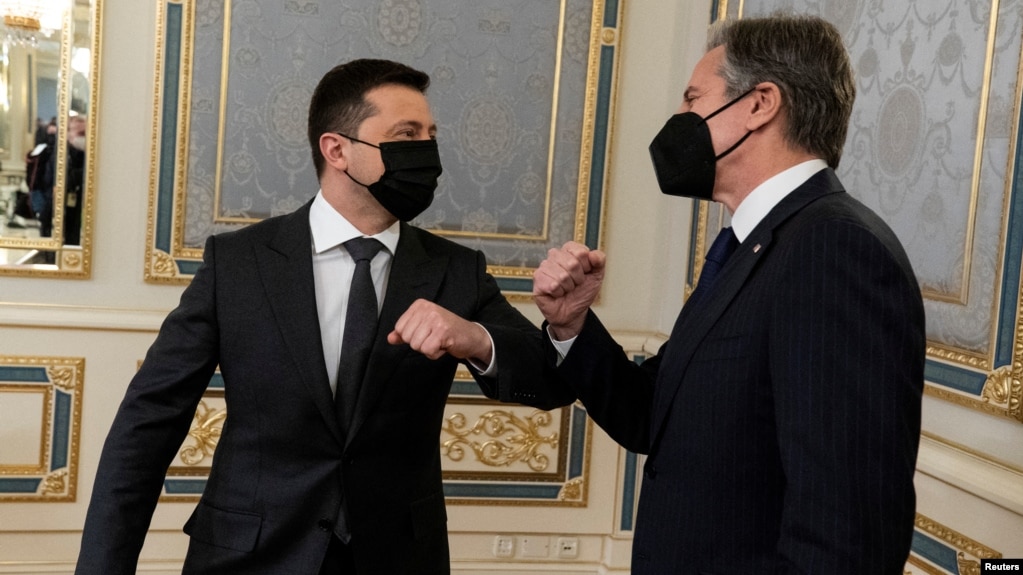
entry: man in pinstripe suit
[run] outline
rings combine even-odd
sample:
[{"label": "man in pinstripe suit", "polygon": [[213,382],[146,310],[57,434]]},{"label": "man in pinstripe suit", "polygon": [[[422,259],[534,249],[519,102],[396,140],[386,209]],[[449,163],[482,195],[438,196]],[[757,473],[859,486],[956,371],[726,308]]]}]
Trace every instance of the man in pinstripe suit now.
[{"label": "man in pinstripe suit", "polygon": [[700,283],[707,284],[712,260],[725,260],[712,286],[700,285],[684,307],[666,344],[642,365],[632,364],[589,308],[603,282],[605,255],[572,242],[552,252],[534,274],[534,293],[550,337],[548,356],[600,425],[625,448],[647,454],[633,550],[633,573],[710,575],[797,574],[900,575],[910,548],[915,513],[914,471],[918,445],[925,350],[924,313],[920,291],[906,254],[887,224],[847,193],[835,175],[855,94],[851,66],[837,30],[818,18],[774,16],[730,21],[713,28],[707,52],[695,68],[679,111],[650,145],[661,191],[722,202],[732,213],[733,255],[708,255]]}]

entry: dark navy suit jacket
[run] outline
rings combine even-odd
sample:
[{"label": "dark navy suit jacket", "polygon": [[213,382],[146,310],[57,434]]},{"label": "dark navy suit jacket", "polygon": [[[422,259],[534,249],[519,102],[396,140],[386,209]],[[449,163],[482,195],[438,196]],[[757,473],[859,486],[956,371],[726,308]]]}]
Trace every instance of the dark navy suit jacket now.
[{"label": "dark navy suit jacket", "polygon": [[875,214],[845,192],[833,171],[825,169],[786,197],[750,234],[723,268],[711,293],[682,311],[667,343],[640,367],[629,360],[593,314],[558,369],[576,391],[594,420],[625,448],[647,454],[633,548],[633,575],[728,575],[741,574],[900,575],[909,552],[915,513],[914,470],[918,446],[925,351],[924,316],[921,293],[906,254],[894,234]]},{"label": "dark navy suit jacket", "polygon": [[76,574],[132,574],[167,470],[189,429],[197,405],[218,364],[224,380],[227,416],[203,496],[185,527],[190,539],[184,574],[317,574],[330,540],[344,488],[352,550],[361,575],[449,573],[445,504],[442,489],[439,438],[444,406],[458,362],[449,356],[433,361],[405,346],[388,345],[385,337],[413,301],[423,297],[487,328],[496,344],[498,377],[477,379],[487,396],[548,408],[572,402],[574,397],[545,383],[541,332],[507,302],[487,272],[483,254],[403,224],[381,311],[380,325],[350,430],[346,433],[338,425],[324,361],[315,300],[308,204],[297,212],[208,239],[203,264],[167,319],[124,397],[103,450],[87,517]]}]

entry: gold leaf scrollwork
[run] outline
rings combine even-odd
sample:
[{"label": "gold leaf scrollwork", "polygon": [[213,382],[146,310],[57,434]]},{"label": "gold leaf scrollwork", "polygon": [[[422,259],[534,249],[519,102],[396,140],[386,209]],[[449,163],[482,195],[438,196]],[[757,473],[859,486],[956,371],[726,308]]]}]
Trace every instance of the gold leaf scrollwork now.
[{"label": "gold leaf scrollwork", "polygon": [[959,552],[957,559],[959,575],[981,575],[981,566],[979,562],[968,559],[963,552]]},{"label": "gold leaf scrollwork", "polygon": [[195,417],[196,425],[190,429],[189,436],[193,438],[195,444],[184,448],[180,452],[180,460],[187,465],[192,466],[199,464],[207,457],[212,456],[218,444],[224,422],[227,414],[225,409],[219,410],[209,408],[204,402],[200,402],[197,407]]},{"label": "gold leaf scrollwork", "polygon": [[584,482],[584,478],[578,477],[565,483],[559,492],[558,499],[562,501],[582,501],[585,483]]},{"label": "gold leaf scrollwork", "polygon": [[74,390],[75,386],[74,381],[74,370],[69,367],[49,367],[47,371],[51,382],[54,386],[69,392]]},{"label": "gold leaf scrollwork", "polygon": [[1011,394],[1010,392],[1012,380],[1012,371],[1010,366],[1004,366],[989,374],[982,391],[982,397],[985,402],[995,403],[1001,405],[1008,405]]},{"label": "gold leaf scrollwork", "polygon": [[[522,419],[510,411],[494,410],[485,413],[469,428],[465,414],[457,413],[445,419],[442,431],[454,436],[442,442],[442,453],[451,460],[458,461],[464,459],[467,448],[473,452],[481,463],[492,467],[509,466],[517,462],[523,462],[536,472],[545,471],[550,464],[549,457],[540,451],[545,445],[556,451],[559,439],[557,431],[546,436],[541,433],[541,429],[550,425],[552,420],[550,413],[543,411],[536,411]],[[493,438],[485,441],[474,440],[474,435]]]},{"label": "gold leaf scrollwork", "polygon": [[177,273],[177,265],[175,261],[167,252],[155,251],[152,257],[152,271],[154,275],[162,277],[174,277]]},{"label": "gold leaf scrollwork", "polygon": [[55,494],[62,494],[66,492],[67,488],[67,471],[60,471],[47,476],[44,480],[42,486],[42,495]]}]

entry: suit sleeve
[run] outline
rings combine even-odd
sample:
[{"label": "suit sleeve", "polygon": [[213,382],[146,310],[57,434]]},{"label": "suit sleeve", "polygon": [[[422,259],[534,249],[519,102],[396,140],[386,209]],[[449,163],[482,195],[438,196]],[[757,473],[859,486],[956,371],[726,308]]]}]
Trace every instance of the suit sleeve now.
[{"label": "suit sleeve", "polygon": [[[630,451],[645,454],[650,450],[650,423],[655,379],[660,363],[660,353],[640,364],[629,359],[623,349],[613,338],[594,313],[589,311],[583,328],[573,344],[571,349],[557,368],[558,375],[569,384],[585,406],[588,414],[615,441]],[[557,353],[549,338],[545,336],[547,361],[552,365],[557,362]]]},{"label": "suit sleeve", "polygon": [[886,242],[857,222],[831,222],[812,224],[800,237],[782,270],[786,278],[775,296],[770,336],[770,368],[776,406],[777,436],[785,480],[779,553],[785,565],[777,573],[901,574],[911,543],[915,509],[914,475],[919,436],[925,342],[921,294],[905,256],[893,237]]},{"label": "suit sleeve", "polygon": [[493,339],[497,362],[497,375],[493,378],[477,376],[475,371],[471,370],[484,393],[491,398],[506,402],[520,403],[541,409],[551,409],[570,404],[575,401],[574,391],[556,376],[552,367],[544,362],[542,334],[539,328],[526,318],[505,299],[493,277],[486,272],[486,262],[482,252],[476,252],[475,269],[475,283],[477,287],[477,311],[471,319],[483,325]]},{"label": "suit sleeve", "polygon": [[211,237],[206,244],[203,264],[182,296],[179,305],[165,320],[141,367],[131,382],[117,412],[102,451],[85,523],[80,554],[75,573],[79,575],[133,575],[160,494],[167,469],[189,430],[196,406],[208,384],[217,364],[218,334],[215,305],[214,241]]}]

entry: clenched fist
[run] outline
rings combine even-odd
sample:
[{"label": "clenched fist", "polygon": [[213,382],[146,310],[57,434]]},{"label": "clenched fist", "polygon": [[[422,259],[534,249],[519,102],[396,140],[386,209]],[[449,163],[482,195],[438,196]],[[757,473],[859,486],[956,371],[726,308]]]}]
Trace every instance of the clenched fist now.
[{"label": "clenched fist", "polygon": [[437,359],[448,353],[457,359],[471,359],[485,366],[490,364],[493,352],[490,336],[482,326],[467,320],[430,301],[418,298],[397,321],[393,330],[388,336],[388,342],[393,345],[407,344],[414,350],[432,359]]},{"label": "clenched fist", "polygon": [[604,275],[606,256],[601,250],[591,250],[583,244],[570,241],[561,248],[553,248],[548,251],[548,256],[534,272],[533,293],[536,304],[547,321],[551,331],[557,340],[567,340],[579,334],[585,321],[587,311],[594,301],[600,289]]}]

